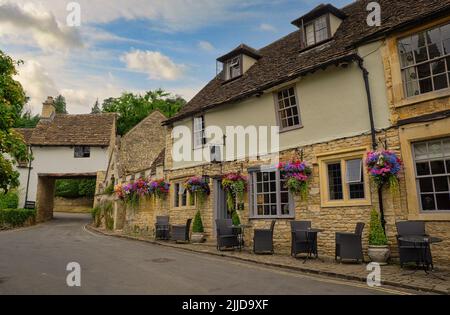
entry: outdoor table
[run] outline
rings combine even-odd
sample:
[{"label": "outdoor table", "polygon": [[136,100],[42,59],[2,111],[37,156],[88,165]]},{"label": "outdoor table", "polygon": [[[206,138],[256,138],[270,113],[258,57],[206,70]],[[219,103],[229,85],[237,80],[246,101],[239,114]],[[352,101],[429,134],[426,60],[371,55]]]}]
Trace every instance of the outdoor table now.
[{"label": "outdoor table", "polygon": [[422,262],[422,266],[425,272],[428,274],[429,265],[427,261],[428,250],[430,249],[429,245],[431,244],[438,243],[444,241],[441,239],[436,237],[416,235],[411,235],[409,236],[402,236],[398,238],[400,241],[404,242],[411,243],[414,248],[421,249],[419,252],[421,257]]},{"label": "outdoor table", "polygon": [[325,230],[321,229],[313,228],[309,228],[305,230],[295,230],[296,233],[305,233],[306,235],[308,250],[308,254],[305,258],[304,263],[306,262],[308,258],[312,258],[313,253],[314,254],[316,259],[320,259],[319,258],[317,247],[317,235]]},{"label": "outdoor table", "polygon": [[242,224],[240,225],[236,225],[232,226],[233,232],[234,234],[238,236],[239,244],[240,244],[240,248],[241,250],[244,246],[244,231],[247,227],[248,228],[252,226]]},{"label": "outdoor table", "polygon": [[159,238],[157,239],[164,240],[169,240],[170,238],[170,224],[165,224],[163,225],[159,224],[157,228],[157,233],[159,233]]}]

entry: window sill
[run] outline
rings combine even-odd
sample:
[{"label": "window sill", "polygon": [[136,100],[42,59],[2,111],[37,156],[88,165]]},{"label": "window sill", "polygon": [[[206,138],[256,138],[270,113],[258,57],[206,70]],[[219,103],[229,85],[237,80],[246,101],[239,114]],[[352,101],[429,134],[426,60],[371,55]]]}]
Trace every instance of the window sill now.
[{"label": "window sill", "polygon": [[446,97],[450,96],[450,88],[449,88],[438,91],[436,91],[423,94],[406,98],[400,101],[396,106],[397,107],[401,107],[408,106],[432,100]]},{"label": "window sill", "polygon": [[367,206],[371,206],[372,204],[373,203],[369,200],[349,200],[347,201],[338,201],[334,202],[326,201],[322,201],[321,206],[323,208],[345,207]]},{"label": "window sill", "polygon": [[239,75],[233,78],[226,80],[225,79],[222,83],[222,85],[225,85],[236,80],[237,80],[243,76],[242,74],[240,75]]},{"label": "window sill", "polygon": [[279,134],[285,133],[296,130],[304,128],[304,126],[302,125],[297,125],[299,126],[294,126],[287,128],[281,129],[279,130]]},{"label": "window sill", "polygon": [[409,214],[408,216],[408,220],[419,221],[441,221],[446,222],[450,221],[450,211],[431,211],[433,212],[426,213],[422,212],[417,214]]},{"label": "window sill", "polygon": [[291,220],[295,219],[295,215],[292,215],[288,216],[276,216],[258,217],[253,217],[255,216],[249,217],[249,220],[254,220],[252,221],[261,220]]}]

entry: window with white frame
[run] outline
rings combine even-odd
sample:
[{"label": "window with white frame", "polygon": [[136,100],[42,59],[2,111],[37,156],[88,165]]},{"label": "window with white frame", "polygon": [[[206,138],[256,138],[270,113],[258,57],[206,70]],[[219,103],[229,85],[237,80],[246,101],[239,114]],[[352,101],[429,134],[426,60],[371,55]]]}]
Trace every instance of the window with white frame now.
[{"label": "window with white frame", "polygon": [[297,98],[294,87],[290,87],[279,91],[275,94],[275,98],[277,113],[277,117],[279,126],[281,131],[285,130],[294,129],[301,126],[301,122],[298,103]]},{"label": "window with white frame", "polygon": [[203,147],[206,143],[205,135],[204,130],[205,129],[204,116],[197,116],[199,117],[194,117],[193,122],[193,135],[194,149],[198,149]]},{"label": "window with white frame", "polygon": [[74,157],[77,158],[89,158],[90,156],[90,147],[88,146],[75,146],[74,149]]},{"label": "window with white frame", "polygon": [[413,154],[415,166],[417,191],[418,191],[420,208],[423,212],[430,211],[440,211],[445,210],[450,211],[450,138],[446,138],[414,143],[413,146]]},{"label": "window with white frame", "polygon": [[294,217],[294,205],[292,197],[285,185],[285,181],[281,177],[280,172],[275,168],[270,169],[250,172],[250,186],[251,204],[252,216],[257,218]]},{"label": "window with white frame", "polygon": [[327,15],[323,15],[305,26],[306,44],[308,46],[310,46],[328,39],[330,34],[329,32],[329,28]]},{"label": "window with white frame", "polygon": [[224,66],[225,80],[230,80],[239,76],[242,74],[242,59],[241,55],[231,59],[225,62]]},{"label": "window with white frame", "polygon": [[398,46],[405,97],[409,97],[430,92],[444,89],[449,87],[450,77],[450,22],[448,24],[426,30],[398,40]]}]

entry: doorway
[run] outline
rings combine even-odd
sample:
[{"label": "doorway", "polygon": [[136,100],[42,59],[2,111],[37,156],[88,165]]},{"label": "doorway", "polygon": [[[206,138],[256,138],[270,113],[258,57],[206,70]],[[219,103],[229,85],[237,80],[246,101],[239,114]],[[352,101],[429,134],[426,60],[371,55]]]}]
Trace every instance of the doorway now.
[{"label": "doorway", "polygon": [[226,194],[221,184],[222,180],[221,178],[215,178],[214,181],[214,187],[213,185],[215,199],[214,208],[214,223],[213,221],[214,229],[214,235],[217,235],[215,220],[218,219],[231,219],[231,215],[228,210],[226,199]]}]

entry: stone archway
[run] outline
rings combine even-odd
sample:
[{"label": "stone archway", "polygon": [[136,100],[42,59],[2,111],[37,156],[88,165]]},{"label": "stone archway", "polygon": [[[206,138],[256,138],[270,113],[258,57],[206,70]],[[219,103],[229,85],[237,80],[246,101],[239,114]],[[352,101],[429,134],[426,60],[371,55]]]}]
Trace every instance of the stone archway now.
[{"label": "stone archway", "polygon": [[38,180],[36,200],[36,222],[44,222],[52,219],[53,217],[54,200],[55,188],[55,183],[57,179],[76,179],[97,178],[97,173],[82,173],[78,174],[38,174]]}]

